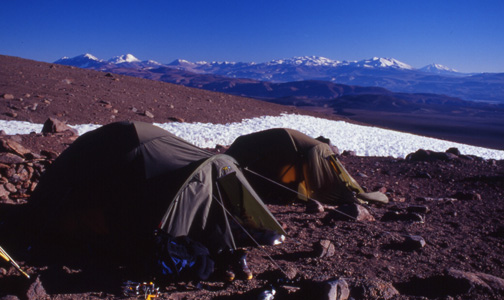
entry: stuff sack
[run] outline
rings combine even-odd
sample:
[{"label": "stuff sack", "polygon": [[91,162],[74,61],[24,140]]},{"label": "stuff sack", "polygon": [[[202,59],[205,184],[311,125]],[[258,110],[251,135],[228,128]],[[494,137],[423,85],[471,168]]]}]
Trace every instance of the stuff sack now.
[{"label": "stuff sack", "polygon": [[156,247],[156,256],[158,271],[169,280],[207,280],[214,271],[214,262],[210,257],[209,250],[202,244],[193,240],[186,236],[174,237],[163,231],[156,231],[155,239]]}]

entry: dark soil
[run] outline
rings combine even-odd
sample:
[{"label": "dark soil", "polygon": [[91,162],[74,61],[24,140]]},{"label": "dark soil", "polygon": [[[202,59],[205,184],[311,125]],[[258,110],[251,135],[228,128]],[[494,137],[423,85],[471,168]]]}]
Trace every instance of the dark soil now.
[{"label": "dark soil", "polygon": [[[387,193],[391,203],[365,205],[375,220],[361,221],[339,219],[334,207],[326,206],[324,212],[310,213],[305,202],[288,199],[268,205],[275,217],[284,225],[289,236],[283,245],[249,249],[248,262],[255,276],[252,280],[239,279],[227,284],[218,278],[203,282],[198,288],[194,283],[164,284],[156,281],[163,299],[254,299],[260,291],[272,284],[277,288],[276,299],[314,299],[321,290],[319,283],[336,278],[343,278],[350,286],[350,296],[356,299],[502,299],[504,271],[504,161],[485,160],[461,155],[443,159],[406,160],[389,157],[362,157],[343,155],[339,158],[352,176],[368,191],[381,190]],[[303,114],[301,110],[223,94],[191,89],[164,83],[0,56],[0,118],[6,120],[24,120],[41,123],[50,116],[71,123],[107,123],[120,120],[138,120],[150,122],[167,122],[172,118],[177,121],[224,123],[265,115],[277,115],[283,112]],[[147,281],[152,278],[121,269],[116,273],[96,272],[90,275],[70,268],[34,267],[18,253],[10,253],[31,276],[28,281],[5,261],[0,260],[0,299],[138,299],[135,295],[123,296],[121,285],[128,280]],[[1,139],[14,139],[37,155],[43,150],[61,153],[75,138],[68,134],[42,135],[34,134],[18,136],[2,136]],[[455,278],[446,274],[451,269],[494,276],[492,283],[484,284]],[[317,250],[321,240],[329,240],[335,248],[333,255],[321,257]],[[0,222],[24,204],[7,204],[0,204]],[[0,164],[1,185],[11,180],[4,172],[10,164]],[[409,242],[411,236],[420,236],[426,244]],[[284,277],[279,266],[294,282],[278,281]],[[30,202],[29,194],[18,203]],[[146,110],[153,114],[153,119],[145,115]],[[6,99],[3,94],[13,95],[13,99]],[[44,155],[37,160],[52,160]],[[321,114],[305,112],[312,115],[325,116]]]}]

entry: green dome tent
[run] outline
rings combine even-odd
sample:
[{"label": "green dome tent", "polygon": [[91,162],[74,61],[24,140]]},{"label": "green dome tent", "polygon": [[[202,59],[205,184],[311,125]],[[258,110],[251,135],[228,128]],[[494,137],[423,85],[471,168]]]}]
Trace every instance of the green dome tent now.
[{"label": "green dome tent", "polygon": [[155,229],[159,228],[174,236],[187,236],[203,244],[212,251],[240,246],[240,241],[235,239],[234,222],[249,230],[273,231],[279,234],[286,234],[249,184],[232,157],[224,154],[214,155],[187,142],[156,126],[139,122],[118,122],[103,126],[80,137],[64,151],[42,177],[28,204],[27,211],[26,231],[32,233],[27,239],[31,245],[44,245],[32,251],[42,250],[49,245],[59,253],[75,255],[74,250],[92,248],[101,255],[115,259],[130,259],[144,251]]},{"label": "green dome tent", "polygon": [[250,171],[246,174],[254,188],[266,199],[266,197],[286,197],[286,190],[278,186],[279,184],[297,192],[301,199],[311,198],[329,204],[368,201],[375,201],[384,202],[389,200],[381,193],[365,193],[359,184],[346,170],[336,157],[329,144],[310,137],[296,130],[283,128],[275,128],[241,136],[234,141],[226,153],[236,159],[242,168]]}]

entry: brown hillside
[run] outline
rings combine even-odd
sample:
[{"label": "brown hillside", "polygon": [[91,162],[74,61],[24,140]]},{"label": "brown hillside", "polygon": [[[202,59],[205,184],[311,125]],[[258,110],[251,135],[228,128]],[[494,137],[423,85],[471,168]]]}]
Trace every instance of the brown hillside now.
[{"label": "brown hillside", "polygon": [[[13,95],[7,99],[0,97],[0,118],[7,120],[15,120],[42,123],[49,117],[54,117],[71,124],[85,124],[89,123],[104,124],[120,120],[138,120],[148,122],[169,122],[175,120],[182,120],[186,122],[207,122],[224,124],[230,122],[238,122],[244,119],[267,115],[278,115],[282,113],[291,113],[314,114],[294,108],[220,93],[210,92],[152,80],[141,79],[132,77],[28,60],[14,57],[0,55],[0,96],[5,94]],[[327,118],[338,119],[336,116],[316,114]]]}]

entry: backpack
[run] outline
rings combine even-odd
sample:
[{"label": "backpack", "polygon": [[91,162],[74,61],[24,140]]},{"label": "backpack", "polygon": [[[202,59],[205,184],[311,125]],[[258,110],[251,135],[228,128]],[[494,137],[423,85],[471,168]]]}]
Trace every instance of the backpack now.
[{"label": "backpack", "polygon": [[156,246],[156,263],[158,270],[166,279],[175,281],[182,280],[195,280],[199,281],[208,279],[214,270],[214,262],[210,257],[209,250],[202,244],[193,240],[186,236],[174,237],[167,233],[160,230],[156,232],[155,240]]}]

